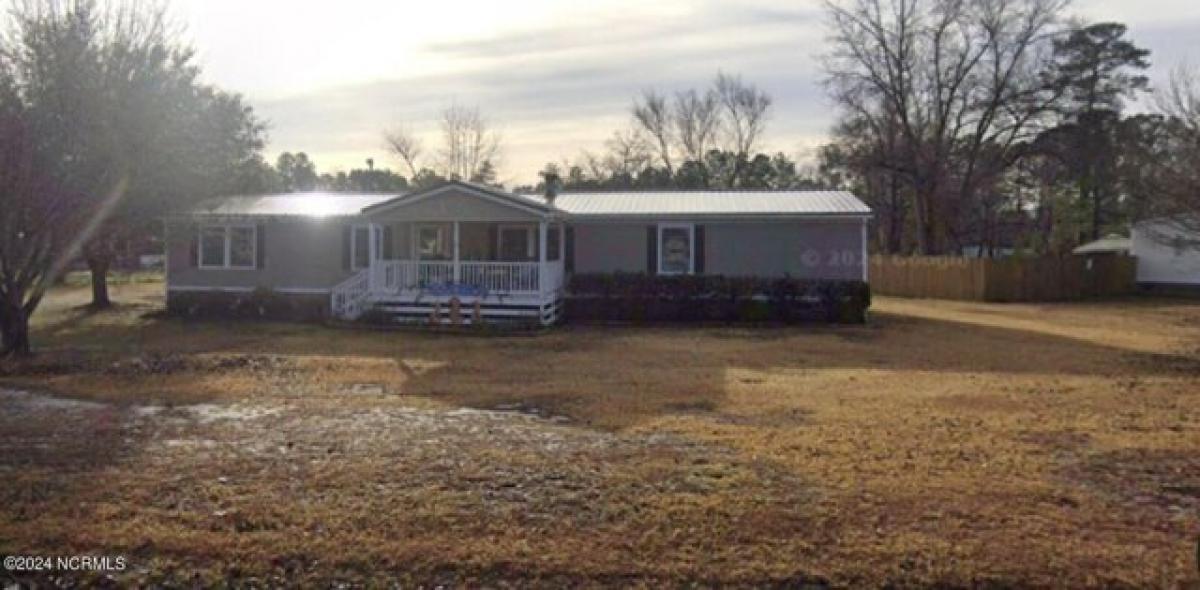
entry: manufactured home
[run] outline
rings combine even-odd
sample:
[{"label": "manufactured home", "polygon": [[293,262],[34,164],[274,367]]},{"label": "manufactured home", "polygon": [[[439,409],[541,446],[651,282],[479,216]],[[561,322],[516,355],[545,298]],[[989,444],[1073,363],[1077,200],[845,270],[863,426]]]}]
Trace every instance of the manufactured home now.
[{"label": "manufactured home", "polygon": [[488,318],[518,318],[548,324],[557,321],[568,277],[574,273],[645,273],[661,275],[717,275],[866,281],[868,206],[846,191],[682,191],[576,192],[531,196],[453,180],[426,190],[403,194],[300,193],[223,197],[206,201],[194,210],[168,218],[166,236],[168,302],[193,296],[226,297],[264,291],[290,300],[315,315],[351,320],[371,311],[398,320],[425,321],[434,309],[452,305]]},{"label": "manufactured home", "polygon": [[1153,289],[1158,288],[1195,292],[1200,291],[1200,237],[1194,230],[1196,223],[1185,224],[1169,219],[1151,219],[1133,224],[1130,243],[1130,253],[1137,258],[1137,281],[1140,287]]}]

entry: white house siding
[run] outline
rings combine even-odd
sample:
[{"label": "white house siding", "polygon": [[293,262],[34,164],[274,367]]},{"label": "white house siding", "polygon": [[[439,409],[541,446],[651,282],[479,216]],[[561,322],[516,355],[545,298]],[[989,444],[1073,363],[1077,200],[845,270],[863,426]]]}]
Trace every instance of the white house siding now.
[{"label": "white house siding", "polygon": [[[1132,232],[1131,254],[1137,258],[1137,282],[1145,284],[1183,285],[1200,285],[1200,249],[1182,244],[1184,239],[1194,242],[1200,240],[1200,236],[1187,236],[1178,228],[1159,222],[1142,222],[1135,225]],[[1166,241],[1157,239],[1154,234],[1165,237]],[[1181,238],[1180,243],[1173,243],[1173,238]]]},{"label": "white house siding", "polygon": [[300,218],[290,219],[271,218],[257,221],[265,233],[264,267],[253,269],[201,269],[195,264],[193,242],[198,221],[172,221],[167,226],[168,280],[169,288],[175,290],[201,290],[206,288],[236,290],[262,287],[285,291],[307,292],[328,289],[349,277],[351,273],[343,268],[343,228],[353,222],[345,218],[307,219]]}]

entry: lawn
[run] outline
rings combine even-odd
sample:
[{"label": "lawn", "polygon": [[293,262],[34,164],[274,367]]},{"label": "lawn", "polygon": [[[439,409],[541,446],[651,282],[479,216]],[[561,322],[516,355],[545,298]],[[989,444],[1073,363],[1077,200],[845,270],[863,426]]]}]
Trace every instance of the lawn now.
[{"label": "lawn", "polygon": [[112,574],[119,583],[418,584],[548,586],[581,585],[879,585],[1179,587],[1197,584],[1197,537],[1200,533],[1200,302],[1139,299],[1084,304],[1000,305],[877,298],[869,326],[636,328],[565,327],[532,336],[469,336],[267,323],[186,321],[162,317],[161,283],[131,282],[114,287],[117,310],[86,312],[87,288],[69,285],[51,294],[35,322],[36,360],[0,366],[0,496],[0,553],[126,555],[130,568]]}]

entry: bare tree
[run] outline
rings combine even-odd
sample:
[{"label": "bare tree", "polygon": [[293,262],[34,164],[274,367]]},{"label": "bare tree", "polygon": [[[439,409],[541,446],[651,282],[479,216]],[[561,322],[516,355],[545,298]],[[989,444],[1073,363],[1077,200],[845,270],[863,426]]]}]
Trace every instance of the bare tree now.
[{"label": "bare tree", "polygon": [[747,156],[755,152],[764,131],[772,102],[771,97],[751,84],[746,84],[739,75],[731,75],[719,71],[713,84],[714,92],[724,114],[723,125],[728,150],[742,156]]},{"label": "bare tree", "polygon": [[[676,92],[672,101],[655,90],[646,90],[635,100],[631,110],[635,126],[664,167],[668,176],[673,178],[678,170],[702,171],[703,185],[735,186],[754,153],[759,150],[769,116],[772,99],[767,93],[743,81],[740,76],[718,72],[710,88],[702,92],[692,89]],[[718,148],[728,153],[716,155],[717,160],[729,161],[728,172],[707,173],[710,151]]]},{"label": "bare tree", "polygon": [[[885,137],[894,124],[905,147],[889,166],[904,176],[913,196],[918,250],[923,253],[939,253],[958,237],[959,223],[982,189],[996,182],[1004,169],[1012,164],[1016,147],[1039,131],[1038,124],[1063,93],[1047,85],[1042,75],[1052,57],[1053,42],[1067,0],[826,0],[833,46],[824,59],[827,86],[845,115],[862,120],[876,137]],[[982,215],[995,215],[996,203],[984,203]]]},{"label": "bare tree", "polygon": [[1158,112],[1169,119],[1176,121],[1185,129],[1191,133],[1200,136],[1200,70],[1185,63],[1177,66],[1173,69],[1166,87],[1158,91],[1155,96],[1155,104]]},{"label": "bare tree", "polygon": [[440,162],[444,177],[485,182],[489,172],[494,175],[493,167],[497,162],[501,148],[501,136],[481,113],[478,108],[452,104],[443,111],[439,123],[444,145],[439,152]]},{"label": "bare tree", "polygon": [[715,91],[710,90],[702,94],[693,89],[676,93],[674,103],[673,119],[676,136],[682,149],[682,154],[687,160],[702,161],[715,138],[720,122],[718,95]]},{"label": "bare tree", "polygon": [[615,176],[633,176],[645,169],[653,161],[652,148],[635,128],[624,132],[618,131],[606,142],[607,154],[605,158],[605,165],[611,174]]},{"label": "bare tree", "polygon": [[1193,247],[1200,247],[1200,70],[1182,63],[1173,69],[1166,87],[1159,90],[1155,97],[1156,110],[1163,119],[1164,135],[1163,145],[1155,149],[1153,160],[1147,163],[1151,167],[1152,196],[1147,213],[1163,221],[1160,239],[1186,243]]},{"label": "bare tree", "polygon": [[502,154],[502,135],[482,113],[478,107],[468,107],[453,103],[441,111],[438,121],[441,143],[431,161],[427,163],[428,158],[425,141],[404,124],[382,133],[386,148],[406,165],[414,181],[430,178],[445,178],[487,183],[495,182],[496,169]]},{"label": "bare tree", "polygon": [[423,153],[423,142],[408,128],[401,125],[391,130],[384,132],[384,139],[386,148],[406,164],[413,179],[419,174],[418,162]]},{"label": "bare tree", "polygon": [[645,90],[640,101],[635,100],[632,110],[633,117],[643,132],[647,134],[657,150],[657,156],[662,162],[668,173],[673,175],[672,147],[674,135],[672,131],[673,117],[666,97],[653,90]]}]

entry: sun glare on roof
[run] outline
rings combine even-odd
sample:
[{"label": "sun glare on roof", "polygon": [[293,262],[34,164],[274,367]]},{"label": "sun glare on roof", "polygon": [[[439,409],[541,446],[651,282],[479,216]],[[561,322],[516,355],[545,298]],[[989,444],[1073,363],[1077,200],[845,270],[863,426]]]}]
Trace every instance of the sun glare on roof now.
[{"label": "sun glare on roof", "polygon": [[295,195],[296,201],[294,205],[294,210],[301,215],[318,217],[327,216],[333,213],[333,208],[335,204],[334,199],[339,198],[326,194],[310,194],[306,195]]}]

